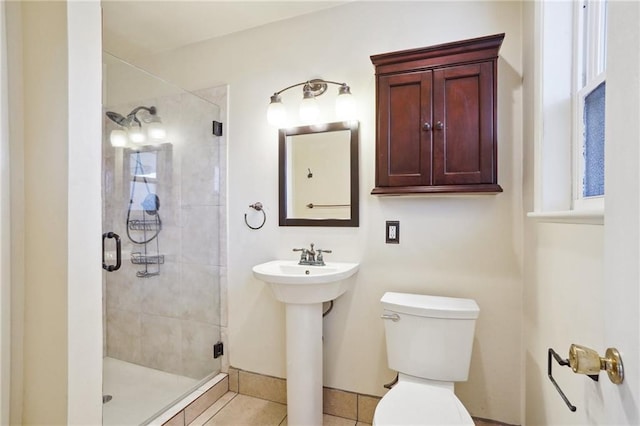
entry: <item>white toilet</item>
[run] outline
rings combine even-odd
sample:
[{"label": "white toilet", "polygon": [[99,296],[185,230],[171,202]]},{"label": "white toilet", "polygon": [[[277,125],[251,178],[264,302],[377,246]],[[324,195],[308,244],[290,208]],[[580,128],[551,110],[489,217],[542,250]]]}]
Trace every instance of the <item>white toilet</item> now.
[{"label": "white toilet", "polygon": [[476,319],[479,314],[479,308],[475,300],[413,294],[386,292],[381,300],[384,310],[382,317],[385,323],[388,363],[389,367],[399,372],[398,381],[379,403],[375,411],[373,422],[375,426],[400,425],[474,425],[471,416],[454,393],[454,382],[467,380],[469,370]]}]

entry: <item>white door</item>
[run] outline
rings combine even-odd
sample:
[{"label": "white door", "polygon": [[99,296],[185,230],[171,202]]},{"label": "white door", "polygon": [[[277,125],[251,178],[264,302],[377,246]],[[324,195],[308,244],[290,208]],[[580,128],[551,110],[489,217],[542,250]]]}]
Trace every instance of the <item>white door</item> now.
[{"label": "white door", "polygon": [[639,145],[640,125],[640,24],[640,2],[620,2],[610,1],[608,5],[608,20],[606,116],[606,184],[604,282],[604,342],[607,347],[615,347],[620,351],[625,369],[625,379],[621,385],[613,385],[604,373],[600,378],[603,402],[603,412],[606,425],[640,425],[640,351],[639,347],[640,333],[640,153]]}]

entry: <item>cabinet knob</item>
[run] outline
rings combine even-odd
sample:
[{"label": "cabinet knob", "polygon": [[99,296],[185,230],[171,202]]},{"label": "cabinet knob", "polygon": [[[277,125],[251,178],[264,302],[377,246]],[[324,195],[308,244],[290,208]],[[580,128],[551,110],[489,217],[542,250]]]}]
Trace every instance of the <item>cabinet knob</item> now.
[{"label": "cabinet knob", "polygon": [[425,122],[423,125],[423,130],[426,131],[430,131],[431,129],[431,124],[429,122]]},{"label": "cabinet knob", "polygon": [[437,121],[437,123],[435,125],[435,129],[438,130],[443,130],[444,126],[442,122],[441,121]]}]

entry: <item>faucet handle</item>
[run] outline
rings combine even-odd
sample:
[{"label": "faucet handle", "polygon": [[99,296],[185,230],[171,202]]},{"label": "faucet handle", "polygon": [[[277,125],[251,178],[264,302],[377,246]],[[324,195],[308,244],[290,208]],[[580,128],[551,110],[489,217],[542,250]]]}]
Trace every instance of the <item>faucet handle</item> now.
[{"label": "faucet handle", "polygon": [[307,260],[307,256],[308,250],[305,248],[294,248],[293,251],[296,252],[301,252],[300,261],[300,262],[305,261]]},{"label": "faucet handle", "polygon": [[323,253],[332,253],[332,250],[330,250],[318,249],[317,252],[316,261],[320,263],[322,265],[324,265]]}]

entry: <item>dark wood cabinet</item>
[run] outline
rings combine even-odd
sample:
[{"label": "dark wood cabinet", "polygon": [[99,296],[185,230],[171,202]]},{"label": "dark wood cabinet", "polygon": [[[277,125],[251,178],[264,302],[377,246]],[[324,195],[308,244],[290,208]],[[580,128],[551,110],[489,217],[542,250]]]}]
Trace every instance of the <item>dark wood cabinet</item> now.
[{"label": "dark wood cabinet", "polygon": [[496,193],[503,191],[497,182],[496,92],[497,84],[497,58],[504,34],[490,36],[422,48],[371,56],[376,72],[377,101],[376,158],[376,185],[371,194],[392,194],[474,192]]}]

